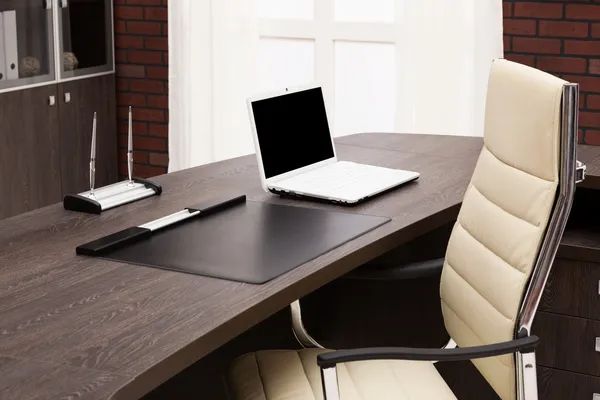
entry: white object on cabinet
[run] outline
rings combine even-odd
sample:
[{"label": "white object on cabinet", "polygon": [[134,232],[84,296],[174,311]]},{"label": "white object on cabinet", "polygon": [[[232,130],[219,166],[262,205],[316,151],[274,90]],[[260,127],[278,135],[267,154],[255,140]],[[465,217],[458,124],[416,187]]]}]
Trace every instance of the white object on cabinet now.
[{"label": "white object on cabinet", "polygon": [[19,66],[18,57],[17,34],[17,28],[16,11],[12,10],[10,11],[5,11],[2,13],[4,36],[5,67],[6,69],[6,79],[12,80],[13,79],[19,79]]}]

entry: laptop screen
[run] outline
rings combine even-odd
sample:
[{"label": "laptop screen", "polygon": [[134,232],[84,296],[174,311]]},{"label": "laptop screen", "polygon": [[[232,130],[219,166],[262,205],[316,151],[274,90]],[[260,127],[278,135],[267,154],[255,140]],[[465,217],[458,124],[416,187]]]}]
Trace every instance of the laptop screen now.
[{"label": "laptop screen", "polygon": [[315,88],[252,102],[252,107],[265,175],[266,179],[335,157],[334,153],[327,118],[323,96],[321,88]]}]

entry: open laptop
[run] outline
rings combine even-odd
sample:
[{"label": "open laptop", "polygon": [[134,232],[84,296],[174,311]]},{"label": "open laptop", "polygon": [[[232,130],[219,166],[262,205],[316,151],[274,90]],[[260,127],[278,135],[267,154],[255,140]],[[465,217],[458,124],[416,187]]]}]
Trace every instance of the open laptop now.
[{"label": "open laptop", "polygon": [[284,90],[280,92],[248,99],[248,106],[262,184],[264,190],[281,195],[316,198],[343,204],[355,204],[383,192],[418,178],[418,173],[344,161],[338,161],[328,121],[322,89],[319,85],[301,88]]}]

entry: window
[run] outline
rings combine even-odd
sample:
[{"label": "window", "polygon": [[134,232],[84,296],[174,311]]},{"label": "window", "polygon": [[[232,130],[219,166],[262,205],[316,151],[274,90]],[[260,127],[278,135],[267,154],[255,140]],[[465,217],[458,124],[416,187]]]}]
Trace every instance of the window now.
[{"label": "window", "polygon": [[401,20],[403,0],[256,0],[256,14],[259,20],[259,31],[260,37],[258,46],[256,92],[265,92],[317,82],[323,86],[326,99],[330,123],[335,137],[365,131],[397,132],[403,108],[403,76],[401,54],[402,29],[398,25]]}]

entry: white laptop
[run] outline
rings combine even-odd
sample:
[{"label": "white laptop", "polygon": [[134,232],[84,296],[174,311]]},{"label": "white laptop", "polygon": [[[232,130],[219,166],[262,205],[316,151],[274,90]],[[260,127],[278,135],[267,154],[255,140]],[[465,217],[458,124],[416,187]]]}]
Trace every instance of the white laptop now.
[{"label": "white laptop", "polygon": [[354,204],[418,178],[420,173],[393,169],[345,161],[338,161],[328,121],[322,89],[318,85],[294,89],[287,89],[281,92],[247,99],[262,185],[265,190],[282,195],[317,198],[343,204]]}]

